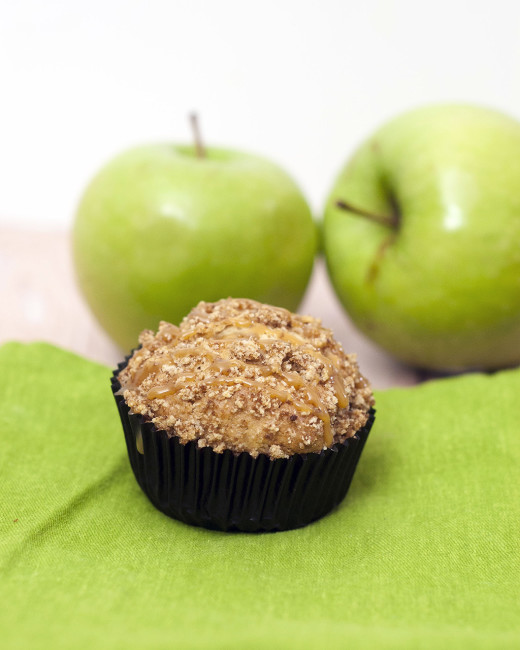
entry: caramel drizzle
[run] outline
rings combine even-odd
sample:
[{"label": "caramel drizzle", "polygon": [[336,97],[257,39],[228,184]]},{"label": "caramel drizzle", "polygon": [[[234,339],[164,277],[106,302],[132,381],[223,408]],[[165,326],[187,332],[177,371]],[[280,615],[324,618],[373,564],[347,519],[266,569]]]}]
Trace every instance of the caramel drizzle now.
[{"label": "caramel drizzle", "polygon": [[158,372],[165,364],[168,358],[180,358],[193,355],[204,356],[212,361],[217,355],[211,351],[191,347],[170,351],[169,355],[160,361],[151,363],[145,361],[141,367],[136,371],[132,380],[125,385],[125,388],[130,388],[134,389],[140,385],[144,380],[154,373]]},{"label": "caramel drizzle", "polygon": [[[269,327],[260,323],[254,323],[249,320],[237,320],[226,322],[224,329],[214,337],[218,339],[233,338],[245,338],[252,337],[260,341],[264,335],[275,334],[275,338],[299,345],[303,345],[307,342],[305,338],[297,334]],[[244,330],[237,335],[237,332],[232,330]],[[267,340],[273,341],[272,337]]]},{"label": "caramel drizzle", "polygon": [[[216,378],[206,383],[211,387],[242,385],[269,391],[270,396],[279,400],[283,403],[291,401],[296,409],[304,414],[313,413],[323,422],[325,446],[330,446],[333,441],[330,416],[316,388],[307,385],[306,381],[296,372],[274,372],[266,365],[254,365],[264,377],[274,373],[279,376],[283,382],[303,393],[305,401],[295,400],[289,391],[283,391],[252,379],[222,375],[235,367],[242,370],[250,365],[241,361],[219,357],[214,351],[191,347],[170,351],[170,357],[182,357],[190,355],[204,355],[211,363],[208,370],[217,374]],[[323,354],[310,346],[305,338],[297,334],[269,327],[243,319],[228,319],[227,321],[216,323],[219,327],[224,326],[213,338],[220,339],[253,337],[262,348],[266,349],[277,339],[297,344],[307,353],[322,363],[333,381],[335,394],[340,409],[348,406],[349,401],[339,374],[339,359],[331,353]],[[188,384],[194,383],[198,376],[194,373],[186,372],[177,374],[174,382],[152,388],[146,396],[150,399],[164,398],[177,393]],[[135,374],[133,384],[138,384],[161,367],[156,363],[150,364],[145,363]],[[180,336],[180,340],[185,341],[202,334],[192,331]]]},{"label": "caramel drizzle", "polygon": [[[276,339],[294,343],[302,347],[303,351],[321,362],[327,369],[329,376],[333,377],[335,387],[335,391],[339,406],[343,408],[348,405],[348,399],[343,389],[342,383],[338,374],[339,361],[336,355],[330,353],[326,356],[309,345],[306,339],[300,335],[282,330],[271,328],[259,323],[253,323],[250,321],[239,320],[226,323],[224,328],[215,338],[220,339],[224,339],[233,337],[238,338],[245,338],[252,337],[264,348],[273,342],[273,337],[265,337],[265,335],[274,334]],[[229,331],[229,328],[243,329],[239,336],[235,331]]]},{"label": "caramel drizzle", "polygon": [[[270,396],[284,403],[291,401],[295,409],[304,414],[314,413],[324,423],[324,442],[328,447],[332,444],[333,438],[331,429],[330,416],[320,400],[318,391],[314,388],[306,386],[302,386],[306,402],[295,400],[290,392],[281,390],[252,379],[240,377],[230,377],[222,376],[207,382],[208,386],[216,388],[223,385],[232,386],[240,385],[267,390]],[[194,383],[198,377],[195,373],[180,373],[174,382],[152,388],[147,395],[148,399],[165,398],[180,391],[188,384]],[[286,381],[285,373],[276,373],[281,375],[283,380]]]},{"label": "caramel drizzle", "polygon": [[243,335],[236,338],[246,338],[250,336],[256,339],[257,343],[265,349],[268,345],[272,343],[273,338],[266,338],[261,335],[268,334],[275,334],[275,338],[295,343],[301,346],[305,352],[322,363],[327,370],[329,377],[332,377],[334,384],[334,389],[339,408],[345,408],[349,403],[348,397],[345,392],[341,379],[338,372],[339,362],[337,356],[331,353],[326,356],[309,345],[305,339],[297,334],[271,328],[261,324],[253,324],[247,321],[238,321],[229,325],[215,337],[221,339],[236,336],[236,332],[226,332],[227,327],[235,327],[239,329],[244,329]]},{"label": "caramel drizzle", "polygon": [[197,376],[195,373],[179,373],[176,378],[176,382],[165,384],[161,386],[154,387],[149,390],[147,394],[147,398],[150,399],[164,398],[174,394],[184,388],[186,384],[190,384],[196,382]]}]

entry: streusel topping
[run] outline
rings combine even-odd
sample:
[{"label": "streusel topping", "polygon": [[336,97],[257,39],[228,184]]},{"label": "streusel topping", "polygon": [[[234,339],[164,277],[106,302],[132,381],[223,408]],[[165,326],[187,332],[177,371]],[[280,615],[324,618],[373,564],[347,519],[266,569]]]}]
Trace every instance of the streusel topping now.
[{"label": "streusel topping", "polygon": [[370,386],[360,372],[354,355],[345,354],[341,346],[319,320],[246,299],[227,299],[214,303],[200,302],[177,327],[161,321],[157,335],[147,329],[138,337],[141,347],[135,351],[127,366],[118,376],[125,401],[131,409],[184,443],[195,439],[200,447],[211,446],[216,453],[228,449],[236,453],[246,451],[254,457],[261,453],[277,459],[297,453],[318,452],[355,434],[367,422],[368,412],[374,401]]}]

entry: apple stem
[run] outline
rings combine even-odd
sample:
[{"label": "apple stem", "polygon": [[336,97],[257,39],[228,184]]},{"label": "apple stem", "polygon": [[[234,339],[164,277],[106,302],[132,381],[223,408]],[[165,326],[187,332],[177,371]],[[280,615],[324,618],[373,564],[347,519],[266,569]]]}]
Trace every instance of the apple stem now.
[{"label": "apple stem", "polygon": [[190,121],[194,140],[196,153],[197,157],[202,159],[206,157],[206,152],[202,140],[199,125],[198,115],[194,112],[190,114]]},{"label": "apple stem", "polygon": [[395,229],[399,223],[399,216],[397,212],[392,215],[387,215],[375,214],[341,200],[335,202],[337,207],[363,217],[380,224]]}]

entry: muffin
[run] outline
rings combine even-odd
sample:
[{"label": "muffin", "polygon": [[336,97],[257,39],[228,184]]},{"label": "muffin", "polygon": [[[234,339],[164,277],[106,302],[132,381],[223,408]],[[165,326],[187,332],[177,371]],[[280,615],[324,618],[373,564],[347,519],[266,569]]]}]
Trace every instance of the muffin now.
[{"label": "muffin", "polygon": [[122,419],[130,461],[137,480],[154,505],[164,513],[188,523],[224,530],[280,530],[302,526],[328,513],[345,495],[374,417],[371,386],[361,374],[354,355],[346,355],[331,333],[316,319],[246,299],[228,299],[213,303],[199,303],[178,327],[162,321],[156,334],[146,329],[139,337],[140,346],[115,372],[111,382]]}]

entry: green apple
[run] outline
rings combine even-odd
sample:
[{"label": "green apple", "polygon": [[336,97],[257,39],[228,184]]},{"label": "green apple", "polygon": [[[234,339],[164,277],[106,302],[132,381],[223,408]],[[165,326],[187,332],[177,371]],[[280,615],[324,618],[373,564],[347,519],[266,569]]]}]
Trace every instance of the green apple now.
[{"label": "green apple", "polygon": [[520,123],[498,112],[473,106],[445,105],[420,108],[391,120],[362,145],[339,175],[326,206],[323,228],[324,246],[330,276],[339,298],[356,325],[371,339],[404,362],[434,370],[492,369],[520,363]]},{"label": "green apple", "polygon": [[213,301],[229,296],[250,298],[295,310],[303,295],[312,269],[317,242],[316,227],[309,208],[299,189],[287,174],[271,162],[249,154],[215,148],[203,151],[197,147],[160,144],[135,148],[115,158],[94,178],[82,197],[73,228],[73,253],[79,285],[101,325],[120,346],[127,350],[135,346],[139,332],[145,328],[156,328],[160,319],[176,323],[200,300]]}]

